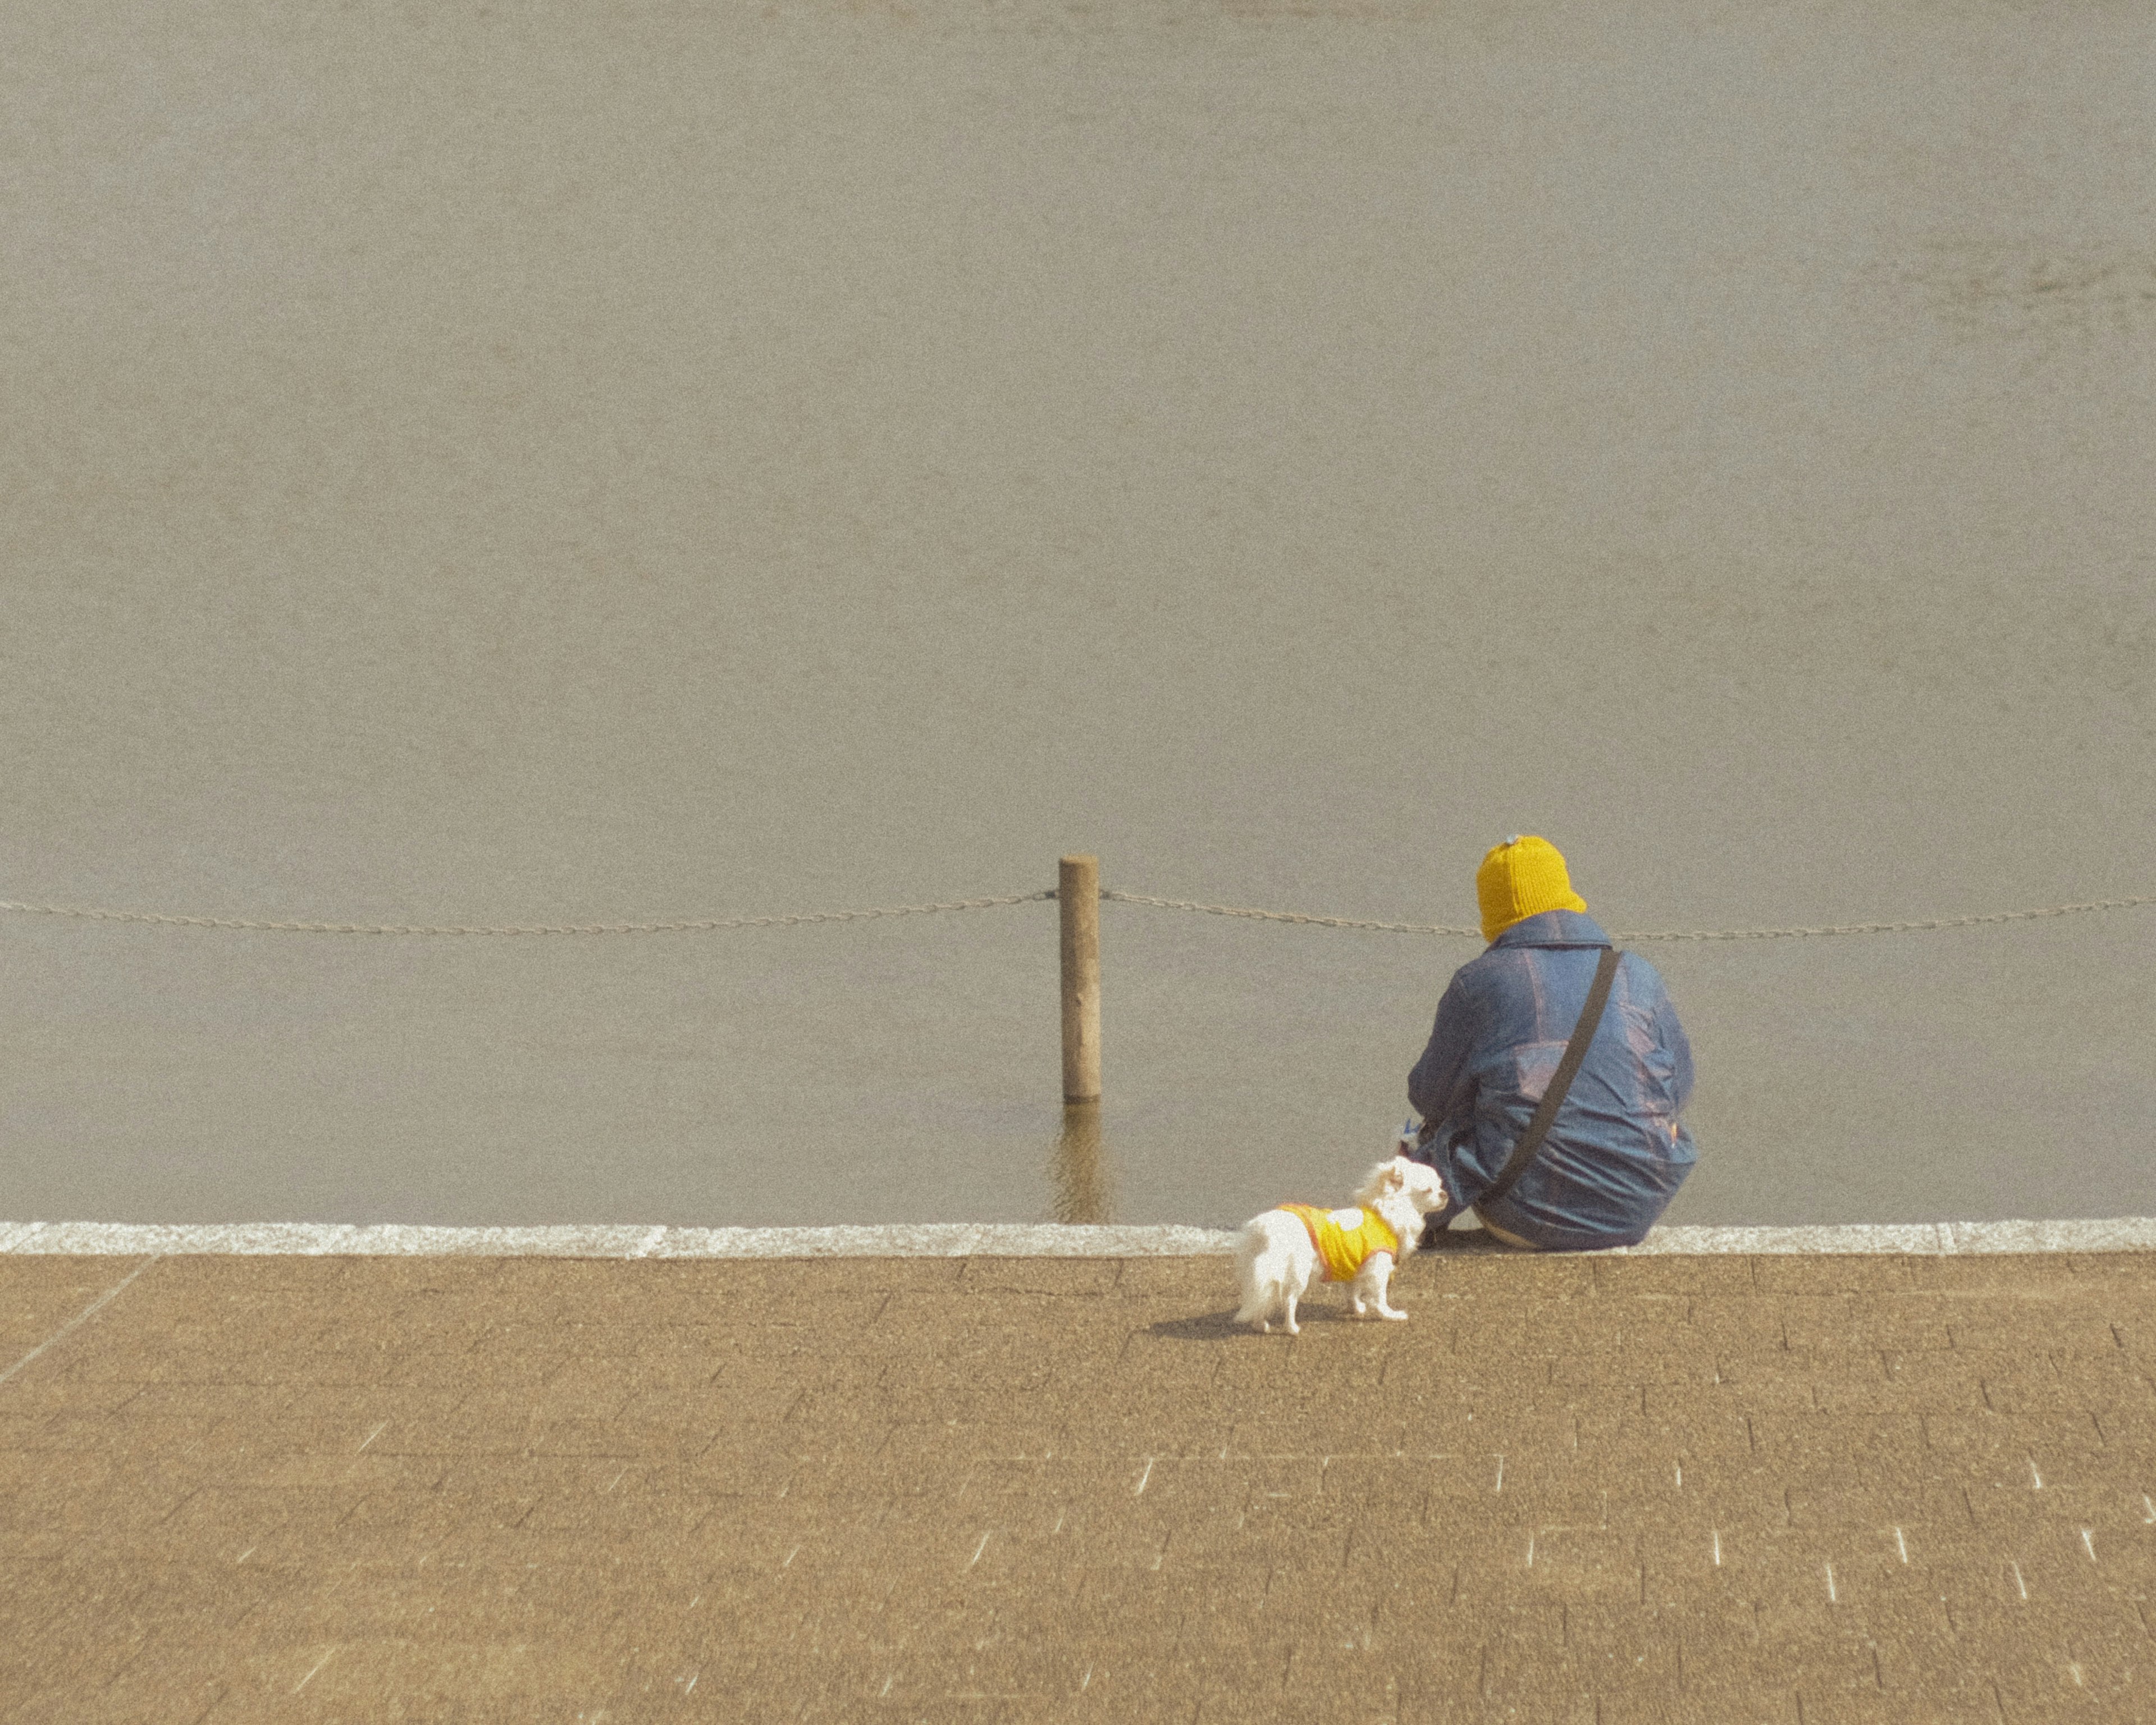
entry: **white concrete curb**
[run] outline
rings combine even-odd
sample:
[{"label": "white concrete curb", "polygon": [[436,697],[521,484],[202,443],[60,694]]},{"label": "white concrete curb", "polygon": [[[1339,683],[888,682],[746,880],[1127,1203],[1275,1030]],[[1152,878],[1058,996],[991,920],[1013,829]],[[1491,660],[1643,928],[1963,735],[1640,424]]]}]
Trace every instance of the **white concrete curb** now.
[{"label": "white concrete curb", "polygon": [[[601,1259],[747,1259],[1008,1256],[1124,1257],[1219,1254],[1232,1250],[1232,1231],[1173,1225],[922,1224],[703,1229],[628,1225],[472,1228],[286,1223],[182,1225],[91,1223],[0,1223],[0,1255],[167,1255],[543,1256]],[[1763,1228],[1675,1227],[1658,1229],[1625,1255],[1962,1254],[2156,1251],[2156,1217],[2110,1219]]]},{"label": "white concrete curb", "polygon": [[0,1254],[555,1256],[608,1259],[795,1258],[837,1256],[1084,1256],[1176,1255],[1229,1250],[1231,1234],[1181,1225],[1094,1226],[1055,1224],[915,1224],[711,1229],[593,1225],[514,1228],[475,1228],[301,1224],[182,1225],[60,1223],[0,1225]]}]

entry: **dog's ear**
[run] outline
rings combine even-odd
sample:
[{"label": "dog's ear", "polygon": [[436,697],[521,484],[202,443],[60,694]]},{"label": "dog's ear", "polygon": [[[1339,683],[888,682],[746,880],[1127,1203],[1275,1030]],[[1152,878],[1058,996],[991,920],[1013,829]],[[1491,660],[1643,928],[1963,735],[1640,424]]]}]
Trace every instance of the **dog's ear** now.
[{"label": "dog's ear", "polygon": [[1383,1189],[1389,1192],[1398,1191],[1405,1185],[1407,1178],[1407,1168],[1404,1158],[1395,1158],[1386,1171],[1383,1181]]}]

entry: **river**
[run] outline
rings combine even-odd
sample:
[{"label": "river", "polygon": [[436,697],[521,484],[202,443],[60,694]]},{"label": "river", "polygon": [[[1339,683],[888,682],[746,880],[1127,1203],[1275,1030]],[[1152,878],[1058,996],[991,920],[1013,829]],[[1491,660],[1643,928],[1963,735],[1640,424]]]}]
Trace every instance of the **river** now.
[{"label": "river", "polygon": [[[2088,4],[1001,3],[79,8],[34,0],[0,14],[0,898],[223,917],[496,925],[732,917],[1035,891],[1078,850],[1122,891],[1383,921],[1471,923],[1476,860],[1509,832],[1551,838],[1594,914],[1615,932],[1930,919],[2156,891],[2156,136],[2148,122],[2156,25],[2144,8]],[[1103,907],[1105,1089],[1097,1152],[1062,1140],[1052,904],[896,919],[644,937],[363,938],[0,916],[0,1219],[754,1223],[1087,1217],[1227,1224],[1286,1196],[1336,1199],[1388,1143],[1445,978],[1480,943]],[[1792,941],[1648,944],[1693,1040],[1699,1164],[1671,1221],[1779,1223],[2156,1214],[2156,906],[1948,931]]]}]

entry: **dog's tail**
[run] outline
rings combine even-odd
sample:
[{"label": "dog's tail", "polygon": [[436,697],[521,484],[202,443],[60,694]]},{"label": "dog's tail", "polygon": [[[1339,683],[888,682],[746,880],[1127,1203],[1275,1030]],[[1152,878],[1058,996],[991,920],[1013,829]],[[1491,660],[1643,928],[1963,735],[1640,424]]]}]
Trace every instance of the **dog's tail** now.
[{"label": "dog's tail", "polygon": [[1243,1303],[1235,1315],[1235,1322],[1248,1323],[1269,1316],[1281,1302],[1282,1289],[1276,1276],[1260,1281],[1255,1262],[1266,1243],[1264,1231],[1257,1220],[1245,1225],[1237,1236],[1235,1250],[1244,1292]]}]

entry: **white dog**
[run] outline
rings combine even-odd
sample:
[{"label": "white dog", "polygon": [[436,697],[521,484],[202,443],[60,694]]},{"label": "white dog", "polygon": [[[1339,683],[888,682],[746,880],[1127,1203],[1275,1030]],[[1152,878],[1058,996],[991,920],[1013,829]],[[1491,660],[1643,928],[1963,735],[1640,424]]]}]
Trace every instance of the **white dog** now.
[{"label": "white dog", "polygon": [[1446,1196],[1434,1169],[1398,1154],[1373,1168],[1350,1208],[1325,1211],[1306,1205],[1285,1205],[1263,1213],[1244,1225],[1236,1248],[1242,1299],[1235,1320],[1270,1333],[1273,1314],[1285,1307],[1285,1332],[1296,1335],[1296,1306],[1317,1280],[1348,1281],[1353,1315],[1404,1321],[1409,1314],[1389,1305],[1386,1294],[1395,1265],[1417,1247],[1427,1213],[1443,1207]]}]

